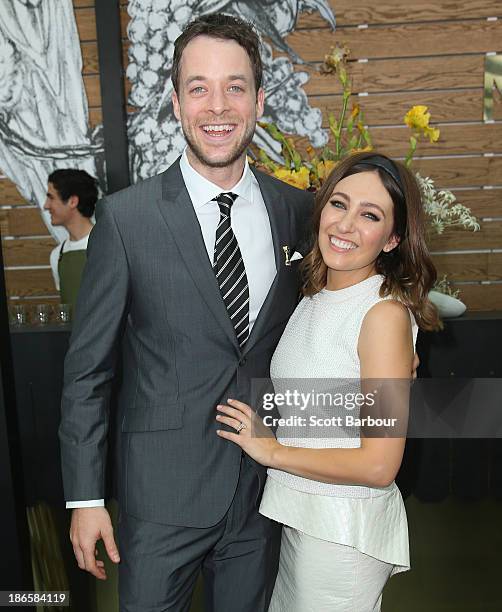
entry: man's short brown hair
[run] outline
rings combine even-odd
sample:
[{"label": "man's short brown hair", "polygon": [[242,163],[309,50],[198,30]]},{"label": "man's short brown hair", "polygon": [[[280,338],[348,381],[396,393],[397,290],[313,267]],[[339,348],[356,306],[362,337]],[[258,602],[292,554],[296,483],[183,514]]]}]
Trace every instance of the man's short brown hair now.
[{"label": "man's short brown hair", "polygon": [[263,70],[260,52],[260,39],[255,29],[251,24],[240,19],[226,14],[216,13],[199,18],[189,23],[174,44],[174,52],[171,76],[174,89],[178,94],[181,62],[183,52],[188,43],[195,38],[202,35],[225,40],[234,40],[245,50],[250,60],[253,72],[256,92],[261,88]]}]

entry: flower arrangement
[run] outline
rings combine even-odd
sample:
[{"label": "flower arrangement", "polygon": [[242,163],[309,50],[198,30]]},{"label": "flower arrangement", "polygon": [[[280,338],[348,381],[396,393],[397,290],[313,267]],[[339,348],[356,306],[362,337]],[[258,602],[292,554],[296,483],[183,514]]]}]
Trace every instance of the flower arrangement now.
[{"label": "flower arrangement", "polygon": [[[350,154],[363,151],[371,151],[373,147],[370,133],[364,122],[363,113],[359,104],[352,104],[350,112],[349,105],[352,94],[352,87],[348,72],[347,60],[350,54],[348,47],[336,45],[331,50],[320,69],[321,74],[331,74],[336,77],[342,88],[342,107],[338,117],[330,112],[329,119],[329,129],[332,137],[333,147],[326,146],[318,153],[310,144],[306,150],[307,156],[306,160],[298,151],[293,139],[282,133],[275,124],[262,122],[260,124],[274,140],[280,143],[283,163],[279,164],[271,160],[263,149],[259,149],[255,163],[281,180],[302,189],[316,191],[338,162]],[[457,202],[455,195],[450,190],[437,190],[433,180],[415,173],[422,195],[423,206],[429,221],[428,234],[442,234],[447,227],[459,227],[472,231],[478,231],[480,227],[478,220],[472,214],[470,209]],[[441,130],[430,125],[431,116],[427,106],[418,105],[413,107],[405,114],[404,123],[410,128],[409,147],[404,162],[410,168],[421,138],[428,138],[430,143],[438,142]],[[445,275],[435,286],[435,290],[455,298],[459,293],[451,290]]]},{"label": "flower arrangement", "polygon": [[468,230],[479,231],[480,227],[478,220],[472,215],[471,210],[467,207],[458,203],[454,194],[448,190],[437,190],[432,179],[428,177],[424,178],[418,173],[415,174],[418,182],[422,196],[422,200],[425,211],[429,218],[429,227],[433,233],[442,234],[446,227],[462,227]]}]

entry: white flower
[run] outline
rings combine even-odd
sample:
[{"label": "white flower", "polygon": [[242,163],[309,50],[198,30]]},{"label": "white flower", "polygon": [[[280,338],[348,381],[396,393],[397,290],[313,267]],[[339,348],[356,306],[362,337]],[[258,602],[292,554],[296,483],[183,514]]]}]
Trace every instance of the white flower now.
[{"label": "white flower", "polygon": [[133,82],[136,80],[137,75],[138,71],[137,66],[135,63],[129,63],[126,70],[126,75],[129,80]]},{"label": "white flower", "polygon": [[146,46],[143,44],[137,44],[132,47],[131,53],[136,62],[141,65],[145,63],[147,59],[147,55],[148,55]]},{"label": "white flower", "polygon": [[163,134],[168,135],[172,135],[175,131],[178,125],[179,124],[170,118],[168,119],[167,119],[162,123],[160,127]]},{"label": "white flower", "polygon": [[156,51],[158,51],[163,47],[165,40],[165,32],[163,31],[158,31],[150,38],[149,42],[149,46]]},{"label": "white flower", "polygon": [[168,139],[163,139],[159,141],[158,141],[155,147],[155,150],[159,153],[164,153],[169,151],[170,149],[170,143]]},{"label": "white flower", "polygon": [[452,289],[446,275],[443,275],[443,277],[437,280],[433,287],[433,290],[437,291],[446,295],[448,295],[454,298],[458,298],[460,291],[458,290],[452,290]]},{"label": "white flower", "polygon": [[141,41],[144,39],[147,32],[147,26],[144,20],[135,18],[135,19],[130,21],[127,29],[128,37],[132,43],[136,43]]},{"label": "white flower", "polygon": [[143,82],[146,87],[150,88],[154,87],[157,83],[159,79],[159,78],[158,74],[150,70],[144,70],[146,71],[142,72],[140,77],[142,82]]},{"label": "white flower", "polygon": [[417,172],[416,177],[422,196],[422,202],[426,213],[429,217],[429,224],[431,229],[438,234],[442,234],[447,227],[461,226],[472,231],[478,231],[480,226],[475,216],[473,216],[470,209],[456,202],[456,197],[451,191],[447,190],[436,191],[433,180],[429,178],[423,178]]},{"label": "white flower", "polygon": [[181,5],[175,10],[174,17],[175,21],[179,24],[184,24],[188,22],[192,16],[192,9],[185,5]]},{"label": "white flower", "polygon": [[168,26],[166,31],[167,37],[170,41],[174,42],[182,32],[181,28],[177,22],[173,22]]},{"label": "white flower", "polygon": [[156,72],[164,65],[164,60],[162,55],[158,53],[155,53],[151,54],[148,60],[148,64],[150,69]]},{"label": "white flower", "polygon": [[147,102],[149,98],[149,93],[147,89],[137,86],[131,91],[130,99],[130,103],[134,106],[140,108],[144,106]]},{"label": "white flower", "polygon": [[153,0],[152,5],[152,11],[159,13],[160,12],[164,11],[168,11],[172,2],[172,0]]},{"label": "white flower", "polygon": [[297,112],[301,110],[302,102],[299,98],[300,97],[290,97],[287,102],[286,106],[288,110],[293,112]]},{"label": "white flower", "polygon": [[151,140],[151,138],[149,134],[148,135],[145,131],[141,131],[136,134],[134,141],[135,140],[136,145],[144,145],[148,144]]},{"label": "white flower", "polygon": [[156,132],[158,129],[158,123],[151,117],[149,117],[145,119],[145,120],[142,124],[142,129],[146,132]]},{"label": "white flower", "polygon": [[155,31],[159,30],[163,28],[165,24],[165,16],[161,13],[157,13],[153,12],[148,15],[148,24],[151,31]]}]

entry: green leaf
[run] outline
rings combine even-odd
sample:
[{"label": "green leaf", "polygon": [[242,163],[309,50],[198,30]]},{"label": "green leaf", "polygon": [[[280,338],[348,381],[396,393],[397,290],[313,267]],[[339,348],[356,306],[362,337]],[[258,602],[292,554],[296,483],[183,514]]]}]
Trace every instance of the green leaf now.
[{"label": "green leaf", "polygon": [[278,167],[268,156],[264,150],[260,149],[259,150],[259,158],[260,162],[272,172],[276,171]]}]

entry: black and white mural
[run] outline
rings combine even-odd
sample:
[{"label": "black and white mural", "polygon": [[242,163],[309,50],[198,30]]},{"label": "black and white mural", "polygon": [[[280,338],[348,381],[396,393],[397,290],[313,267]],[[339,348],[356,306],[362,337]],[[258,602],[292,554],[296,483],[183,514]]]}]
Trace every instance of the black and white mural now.
[{"label": "black and white mural", "polygon": [[[308,136],[314,146],[319,147],[327,142],[328,137],[321,128],[321,110],[310,107],[303,86],[309,78],[306,71],[294,71],[293,63],[302,64],[302,59],[286,44],[284,37],[294,30],[300,11],[318,11],[331,27],[335,29],[335,17],[327,0],[129,0],[128,11],[131,18],[128,28],[130,43],[127,75],[132,84],[129,103],[139,110],[129,117],[128,133],[130,145],[131,178],[134,182],[161,172],[180,154],[185,144],[182,132],[173,114],[171,101],[172,85],[170,79],[174,42],[186,24],[197,17],[216,12],[231,14],[253,22],[263,36],[273,44],[264,43],[264,86],[266,94],[264,121],[273,121],[286,133]],[[272,158],[276,157],[279,148],[276,142],[270,139],[262,128],[258,127],[254,141],[268,152]],[[279,57],[273,60],[272,47],[287,53],[289,57]]]},{"label": "black and white mural", "polygon": [[[23,197],[42,208],[47,190],[47,175],[56,168],[77,166],[95,176],[102,156],[100,140],[89,132],[87,99],[82,78],[82,59],[72,0],[1,0],[0,13],[0,170],[17,185]],[[49,230],[58,242],[68,237],[63,227],[52,227],[49,214],[40,211]]]},{"label": "black and white mural", "polygon": [[[48,174],[55,168],[74,167],[84,169],[104,182],[101,125],[92,133],[89,127],[88,106],[82,75],[82,57],[72,0],[0,0],[0,170],[16,184],[25,199],[37,205],[52,236],[59,242],[67,237],[65,228],[51,226],[49,216],[42,209],[45,198]],[[220,11],[251,21],[270,43],[264,43],[264,86],[266,93],[265,121],[274,121],[284,132],[309,137],[314,146],[322,146],[328,139],[321,127],[321,110],[310,107],[303,86],[309,78],[307,71],[294,71],[294,64],[304,64],[303,60],[285,42],[284,37],[294,30],[300,11],[318,11],[331,28],[335,29],[335,17],[327,0],[129,0],[128,11],[131,18],[128,28],[130,42],[127,75],[132,85],[129,103],[138,110],[129,116],[128,129],[130,152],[131,180],[135,182],[161,172],[179,155],[185,144],[181,130],[172,112],[170,75],[174,41],[188,22],[197,17]],[[278,157],[278,145],[259,127],[254,140],[274,158]],[[287,53],[287,57],[273,58],[273,49]]]}]

